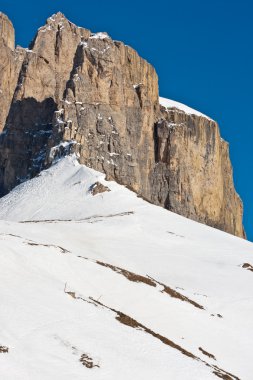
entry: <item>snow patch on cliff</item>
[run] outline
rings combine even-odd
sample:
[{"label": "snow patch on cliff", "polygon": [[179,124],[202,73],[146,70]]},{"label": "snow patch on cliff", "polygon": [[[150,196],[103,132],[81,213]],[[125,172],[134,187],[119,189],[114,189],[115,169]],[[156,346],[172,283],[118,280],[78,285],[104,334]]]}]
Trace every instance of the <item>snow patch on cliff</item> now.
[{"label": "snow patch on cliff", "polygon": [[166,108],[176,108],[188,114],[195,115],[202,117],[204,117],[210,120],[212,120],[210,117],[194,109],[189,107],[186,105],[176,101],[169,99],[161,97],[159,99],[160,105],[161,105]]}]

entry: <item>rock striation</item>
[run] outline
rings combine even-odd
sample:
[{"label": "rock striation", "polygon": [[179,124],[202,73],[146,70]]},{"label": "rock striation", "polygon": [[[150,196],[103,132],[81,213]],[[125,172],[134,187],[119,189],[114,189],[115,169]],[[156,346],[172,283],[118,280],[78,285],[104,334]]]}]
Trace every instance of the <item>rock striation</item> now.
[{"label": "rock striation", "polygon": [[239,236],[244,237],[242,222],[242,204],[235,191],[227,143],[221,139],[217,123],[202,115],[186,112],[176,107],[165,107],[159,104],[158,78],[154,68],[133,49],[121,42],[112,40],[106,33],[93,33],[68,21],[63,14],[58,13],[48,19],[46,25],[39,29],[29,49],[17,48],[13,51],[14,39],[11,34],[12,26],[5,15],[0,17],[1,30],[6,30],[0,36],[1,53],[0,62],[0,81],[1,85],[0,104],[0,160],[0,194],[4,195],[19,183],[34,176],[60,156],[73,152],[77,154],[81,163],[105,173],[107,177],[127,186],[148,201],[190,218]]}]

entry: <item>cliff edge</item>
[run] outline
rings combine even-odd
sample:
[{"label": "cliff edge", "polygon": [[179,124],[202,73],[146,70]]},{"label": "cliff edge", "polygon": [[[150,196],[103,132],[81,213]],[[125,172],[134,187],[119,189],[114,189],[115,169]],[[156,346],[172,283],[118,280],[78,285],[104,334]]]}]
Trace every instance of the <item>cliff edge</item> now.
[{"label": "cliff edge", "polygon": [[0,184],[0,194],[4,195],[21,182],[36,175],[43,169],[50,166],[55,159],[72,152],[77,153],[80,163],[105,173],[107,177],[125,185],[147,200],[182,215],[241,237],[245,237],[242,221],[242,203],[234,188],[232,171],[227,143],[221,139],[217,123],[206,116],[177,103],[159,98],[158,79],[154,68],[133,49],[121,42],[112,40],[107,33],[92,33],[71,23],[61,12],[48,18],[45,26],[40,28],[28,49],[14,48],[14,29],[6,16],[0,13],[0,84]]}]

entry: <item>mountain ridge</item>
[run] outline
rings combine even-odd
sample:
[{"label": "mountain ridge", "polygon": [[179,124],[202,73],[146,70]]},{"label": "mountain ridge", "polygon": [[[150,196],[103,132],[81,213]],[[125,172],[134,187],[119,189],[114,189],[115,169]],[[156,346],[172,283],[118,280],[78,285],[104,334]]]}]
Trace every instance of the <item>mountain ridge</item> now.
[{"label": "mountain ridge", "polygon": [[159,105],[158,79],[154,68],[133,49],[118,41],[114,41],[105,33],[92,34],[89,30],[75,26],[60,12],[48,18],[46,25],[39,29],[29,49],[18,48],[14,51],[5,44],[5,35],[0,41],[4,53],[0,59],[0,65],[8,69],[1,71],[0,78],[3,84],[0,99],[0,129],[4,130],[0,137],[0,191],[3,196],[19,183],[38,174],[42,169],[50,166],[54,156],[75,152],[81,163],[105,173],[107,177],[127,186],[149,201],[182,215],[239,236],[245,237],[242,221],[242,203],[234,188],[228,145],[220,136],[218,125],[215,121],[195,113],[189,114],[175,107],[164,107]]}]

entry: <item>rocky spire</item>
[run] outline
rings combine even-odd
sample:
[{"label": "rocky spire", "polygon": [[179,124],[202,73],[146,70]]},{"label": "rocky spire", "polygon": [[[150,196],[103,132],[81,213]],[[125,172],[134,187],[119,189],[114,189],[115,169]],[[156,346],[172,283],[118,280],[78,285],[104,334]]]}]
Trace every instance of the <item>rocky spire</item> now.
[{"label": "rocky spire", "polygon": [[15,46],[15,33],[14,28],[12,23],[6,15],[1,12],[0,13],[0,38],[2,38],[4,42],[10,49],[14,50]]}]

